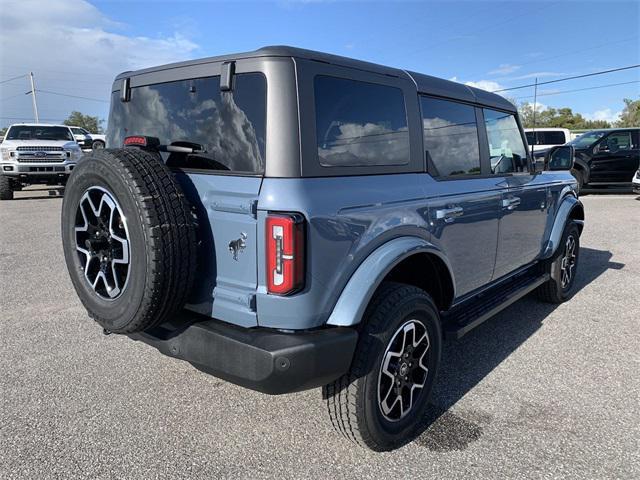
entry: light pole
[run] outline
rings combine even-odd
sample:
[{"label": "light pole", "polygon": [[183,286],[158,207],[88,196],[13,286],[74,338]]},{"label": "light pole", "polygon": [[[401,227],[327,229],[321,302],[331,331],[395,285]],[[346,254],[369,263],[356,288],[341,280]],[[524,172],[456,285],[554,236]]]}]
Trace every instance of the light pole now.
[{"label": "light pole", "polygon": [[35,87],[34,84],[34,77],[33,72],[30,72],[29,77],[30,77],[31,89],[32,98],[33,106],[35,121],[37,123],[39,123],[39,117],[37,108],[36,93]]}]

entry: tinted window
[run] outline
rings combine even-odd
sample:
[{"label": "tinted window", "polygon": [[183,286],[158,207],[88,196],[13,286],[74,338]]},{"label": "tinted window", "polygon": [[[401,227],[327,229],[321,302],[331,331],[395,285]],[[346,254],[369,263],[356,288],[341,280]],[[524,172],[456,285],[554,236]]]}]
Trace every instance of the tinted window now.
[{"label": "tinted window", "polygon": [[535,131],[535,142],[534,139],[534,132],[525,132],[527,141],[529,145],[561,145],[566,143],[565,134],[561,131]]},{"label": "tinted window", "polygon": [[434,176],[450,176],[470,174],[480,174],[480,163],[477,126],[474,107],[454,102],[425,97],[421,97],[421,105],[423,120],[424,146],[428,164],[428,172]]},{"label": "tinted window", "polygon": [[125,136],[142,135],[160,138],[160,144],[168,145],[177,142],[188,142],[202,145],[202,151],[194,154],[177,154],[163,155],[168,165],[177,167],[215,170],[242,173],[262,173],[264,169],[266,125],[266,83],[263,74],[236,74],[232,92],[220,92],[218,76],[132,88],[130,102],[120,102],[118,93],[113,96],[107,136],[108,147],[121,147]]},{"label": "tinted window", "polygon": [[630,132],[616,132],[607,136],[603,140],[599,145],[599,151],[608,151],[614,153],[620,151],[631,150],[631,137]]},{"label": "tinted window", "polygon": [[526,140],[527,138],[527,143],[530,145],[536,145],[536,141],[533,139],[538,136],[533,134],[535,133],[533,132],[525,132]]},{"label": "tinted window", "polygon": [[561,145],[566,143],[565,134],[561,131],[546,131],[544,132],[540,132],[541,136],[540,143],[546,145]]},{"label": "tinted window", "polygon": [[517,172],[528,172],[528,168],[526,151],[517,122],[514,115],[507,113],[488,109],[484,109],[485,122],[489,146],[492,173],[499,174]]},{"label": "tinted window", "polygon": [[316,133],[319,161],[322,166],[353,166],[402,165],[409,163],[409,140],[405,107],[403,93],[399,88],[326,76],[317,76],[314,80],[316,120]]},{"label": "tinted window", "polygon": [[10,140],[63,140],[75,141],[70,131],[67,127],[49,126],[35,126],[22,125],[18,126],[12,126],[7,133],[5,139]]}]

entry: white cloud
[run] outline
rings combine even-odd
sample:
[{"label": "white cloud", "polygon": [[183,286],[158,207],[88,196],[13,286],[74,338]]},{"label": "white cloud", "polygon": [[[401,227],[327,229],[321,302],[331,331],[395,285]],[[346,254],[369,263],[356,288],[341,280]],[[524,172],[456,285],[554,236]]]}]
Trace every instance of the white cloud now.
[{"label": "white cloud", "polygon": [[584,114],[584,117],[589,120],[604,120],[609,122],[613,122],[618,121],[622,111],[614,112],[609,108],[604,108],[606,109],[598,110],[592,113],[588,113]]},{"label": "white cloud", "polygon": [[504,87],[497,82],[488,80],[480,80],[475,82],[471,81],[464,82],[465,85],[477,88],[491,92],[502,89]]},{"label": "white cloud", "polygon": [[498,90],[505,88],[501,84],[495,81],[490,80],[468,81],[463,81],[458,79],[457,76],[455,76],[448,79],[451,81],[462,83],[465,85],[477,88],[491,92]]},{"label": "white cloud", "polygon": [[[11,77],[33,71],[36,78],[36,88],[94,98],[109,99],[110,85],[116,75],[123,71],[174,62],[191,58],[200,47],[179,32],[170,32],[162,36],[152,37],[126,35],[126,26],[112,20],[95,7],[85,0],[47,0],[45,6],[42,1],[22,0],[4,0],[0,13],[0,45],[0,64],[2,68],[2,78]],[[40,116],[44,118],[51,117],[63,119],[73,108],[88,113],[100,111],[102,118],[106,112],[105,104],[43,94],[38,99],[42,105]],[[17,98],[15,102],[3,102],[1,116],[31,116],[30,102]],[[25,88],[26,82],[3,83],[0,97],[6,97]]]},{"label": "white cloud", "polygon": [[514,72],[521,68],[521,66],[519,65],[505,64],[501,64],[495,69],[490,71],[488,75],[506,75]]},{"label": "white cloud", "polygon": [[510,77],[509,80],[518,80],[538,78],[551,77],[566,75],[564,73],[556,72],[543,71],[541,72],[535,72],[514,77]]}]

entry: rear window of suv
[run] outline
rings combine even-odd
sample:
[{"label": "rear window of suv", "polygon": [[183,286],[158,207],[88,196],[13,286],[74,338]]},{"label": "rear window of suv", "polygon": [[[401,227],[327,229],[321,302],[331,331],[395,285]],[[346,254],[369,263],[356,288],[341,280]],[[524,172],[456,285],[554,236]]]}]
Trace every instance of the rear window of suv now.
[{"label": "rear window of suv", "polygon": [[401,89],[391,86],[320,75],[314,79],[317,151],[320,163],[323,167],[401,165],[406,165],[409,161],[409,137],[404,99]]},{"label": "rear window of suv", "polygon": [[198,152],[193,154],[175,153],[162,155],[169,166],[188,169],[213,170],[223,173],[263,174],[265,164],[266,108],[266,79],[260,72],[234,75],[233,91],[220,92],[220,76],[176,81],[132,88],[130,101],[121,103],[118,91],[113,95],[107,135],[108,147],[121,147],[126,136],[137,135],[157,137],[164,146],[183,141],[198,144],[203,148]]}]

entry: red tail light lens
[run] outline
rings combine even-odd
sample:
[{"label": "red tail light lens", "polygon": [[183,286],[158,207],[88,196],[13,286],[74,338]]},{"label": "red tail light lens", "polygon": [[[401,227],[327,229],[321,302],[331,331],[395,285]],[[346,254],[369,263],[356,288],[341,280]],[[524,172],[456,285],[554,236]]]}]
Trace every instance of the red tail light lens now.
[{"label": "red tail light lens", "polygon": [[298,214],[270,214],[266,220],[266,238],[267,286],[269,294],[287,295],[299,290],[304,286],[304,218]]},{"label": "red tail light lens", "polygon": [[147,146],[147,141],[146,137],[142,136],[129,136],[124,139],[123,145],[124,143],[124,146]]}]

